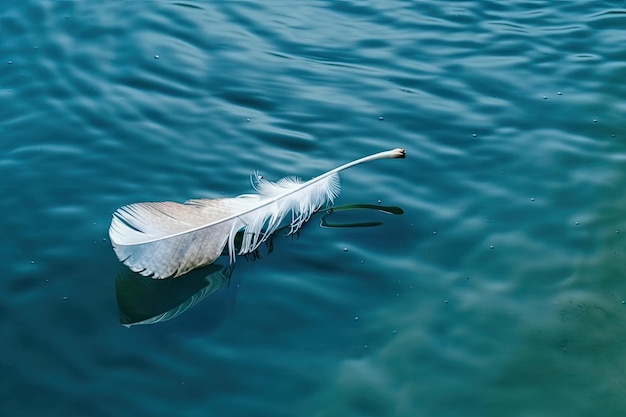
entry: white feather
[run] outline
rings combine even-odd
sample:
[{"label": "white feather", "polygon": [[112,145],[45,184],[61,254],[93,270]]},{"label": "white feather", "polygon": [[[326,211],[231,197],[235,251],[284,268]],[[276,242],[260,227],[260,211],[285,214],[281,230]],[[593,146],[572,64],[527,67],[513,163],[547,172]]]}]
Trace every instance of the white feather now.
[{"label": "white feather", "polygon": [[235,235],[243,229],[243,239],[238,254],[245,254],[256,250],[281,224],[290,212],[290,233],[296,232],[317,211],[326,204],[332,203],[340,191],[338,172],[358,164],[382,158],[404,158],[406,152],[402,149],[395,149],[365,157],[336,168],[306,182],[294,177],[287,177],[275,182],[268,181],[255,174],[252,178],[254,187],[258,194],[246,194],[233,198],[189,200],[183,204],[172,202],[152,202],[131,204],[120,208],[114,213],[109,233],[117,257],[133,271],[156,278],[177,277],[199,267],[213,263],[221,254],[228,242],[230,258],[234,263],[236,252]]}]

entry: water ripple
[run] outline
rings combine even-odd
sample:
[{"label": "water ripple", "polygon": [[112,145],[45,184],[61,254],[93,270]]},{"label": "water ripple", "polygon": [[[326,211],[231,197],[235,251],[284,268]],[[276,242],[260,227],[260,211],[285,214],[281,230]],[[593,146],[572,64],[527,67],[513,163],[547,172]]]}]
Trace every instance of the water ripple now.
[{"label": "water ripple", "polygon": [[[294,415],[551,415],[555,409],[573,416],[597,414],[598,397],[606,415],[624,410],[621,389],[624,241],[624,110],[623,9],[601,3],[489,2],[307,2],[296,4],[165,2],[10,2],[0,13],[0,103],[3,242],[0,312],[9,319],[0,330],[3,345],[0,366],[9,384],[0,396],[3,415]],[[189,198],[234,196],[252,191],[248,176],[257,168],[270,180],[293,174],[308,178],[362,156],[398,146],[407,148],[406,160],[379,161],[344,172],[338,204],[380,204],[400,207],[405,214],[380,218],[382,226],[367,228],[320,228],[318,214],[294,237],[279,236],[259,260],[239,258],[229,284],[171,321],[126,329],[119,325],[114,282],[120,268],[106,235],[112,211],[134,201],[183,201]]]}]

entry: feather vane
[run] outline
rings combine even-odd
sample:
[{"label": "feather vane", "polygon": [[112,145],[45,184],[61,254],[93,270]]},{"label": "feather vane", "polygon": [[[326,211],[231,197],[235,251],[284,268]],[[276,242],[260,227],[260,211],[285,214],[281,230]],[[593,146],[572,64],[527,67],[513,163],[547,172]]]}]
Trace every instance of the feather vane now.
[{"label": "feather vane", "polygon": [[404,149],[395,149],[366,157],[341,166],[305,182],[295,177],[287,177],[275,182],[268,181],[256,174],[251,177],[256,194],[244,194],[234,198],[200,199],[189,200],[182,204],[174,202],[156,202],[136,203],[121,207],[113,215],[109,234],[116,256],[133,271],[156,278],[178,277],[196,268],[213,263],[221,255],[227,243],[231,262],[236,260],[235,235],[243,230],[243,238],[238,254],[252,253],[279,228],[290,212],[289,233],[294,233],[317,211],[324,206],[333,202],[340,192],[338,172],[358,164],[381,158],[404,158]]}]

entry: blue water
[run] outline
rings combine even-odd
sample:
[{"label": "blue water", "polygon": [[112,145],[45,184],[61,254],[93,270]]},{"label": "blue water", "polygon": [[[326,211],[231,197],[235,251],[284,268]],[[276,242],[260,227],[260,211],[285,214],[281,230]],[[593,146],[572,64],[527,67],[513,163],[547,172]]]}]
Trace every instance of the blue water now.
[{"label": "blue water", "polygon": [[[0,416],[534,416],[622,416],[626,414],[626,214],[626,30],[626,10],[611,2],[488,1],[254,2],[4,1],[0,14],[0,220],[3,233],[0,242]],[[280,235],[257,259],[239,257],[225,284],[176,317],[159,323],[123,327],[120,309],[135,308],[144,315],[174,299],[181,301],[203,287],[202,272],[157,300],[119,291],[125,272],[107,240],[111,213],[127,203],[235,196],[250,192],[249,175],[256,169],[269,180],[295,174],[307,179],[351,160],[400,145],[407,150],[407,159],[378,161],[345,171],[337,204],[380,204],[402,208],[402,216],[355,210],[336,217],[339,222],[381,220],[378,227],[323,228],[318,214],[294,238]],[[217,263],[227,269],[227,257]]]}]

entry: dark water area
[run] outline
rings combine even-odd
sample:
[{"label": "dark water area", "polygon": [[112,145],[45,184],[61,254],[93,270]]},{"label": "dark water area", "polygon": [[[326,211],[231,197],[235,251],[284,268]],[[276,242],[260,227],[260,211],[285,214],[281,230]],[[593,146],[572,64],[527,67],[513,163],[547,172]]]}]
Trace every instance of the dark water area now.
[{"label": "dark water area", "polygon": [[[378,1],[362,2],[103,2],[7,0],[0,11],[0,302],[0,416],[7,416],[461,416],[619,416],[625,414],[626,360],[626,100],[626,10],[613,2]],[[113,211],[132,202],[231,197],[253,191],[248,177],[256,170],[271,180],[294,174],[307,179],[351,160],[395,147],[406,148],[407,159],[377,161],[342,172],[342,191],[335,204],[396,206],[402,215],[352,209],[328,217],[328,223],[383,223],[373,227],[326,227],[319,212],[294,236],[278,235],[258,256],[239,257],[232,268],[227,257],[176,285],[133,280],[112,251],[108,230]],[[159,312],[166,314],[150,323],[125,327],[132,318],[142,321]]]}]

